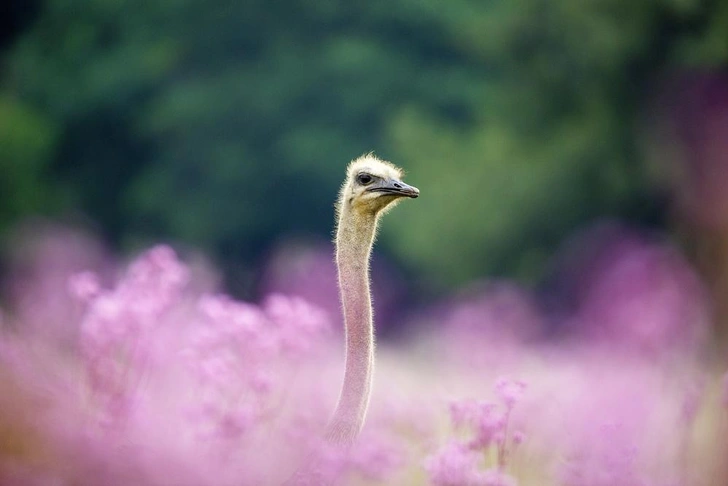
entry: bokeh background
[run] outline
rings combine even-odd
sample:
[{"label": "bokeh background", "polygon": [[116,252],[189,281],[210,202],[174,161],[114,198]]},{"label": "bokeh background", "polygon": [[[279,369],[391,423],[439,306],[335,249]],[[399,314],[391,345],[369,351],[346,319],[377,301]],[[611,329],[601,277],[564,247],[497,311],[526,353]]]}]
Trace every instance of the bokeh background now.
[{"label": "bokeh background", "polygon": [[357,3],[332,0],[19,0],[0,4],[0,484],[128,485],[279,484],[308,456],[301,437],[316,445],[338,394],[343,356],[336,277],[332,259],[333,206],[348,161],[370,151],[402,167],[423,196],[403,203],[384,220],[373,263],[373,288],[379,338],[376,386],[367,425],[351,456],[331,457],[332,468],[355,484],[511,485],[608,486],[721,486],[728,477],[728,374],[728,2],[724,0],[375,0]]},{"label": "bokeh background", "polygon": [[377,1],[354,4],[332,0],[227,1],[177,0],[133,1],[101,0],[29,0],[4,3],[0,23],[0,241],[6,245],[18,223],[40,218],[90,230],[112,248],[125,253],[161,240],[201,250],[223,271],[228,291],[245,298],[259,297],[273,252],[328,244],[332,228],[332,207],[347,161],[369,150],[404,167],[423,195],[415,204],[404,205],[384,224],[377,258],[390,262],[411,301],[427,300],[482,278],[509,278],[537,288],[554,288],[554,257],[574,233],[608,221],[675,241],[698,267],[717,295],[726,290],[728,260],[728,110],[728,3],[718,0],[659,0],[641,3],[623,0]]}]

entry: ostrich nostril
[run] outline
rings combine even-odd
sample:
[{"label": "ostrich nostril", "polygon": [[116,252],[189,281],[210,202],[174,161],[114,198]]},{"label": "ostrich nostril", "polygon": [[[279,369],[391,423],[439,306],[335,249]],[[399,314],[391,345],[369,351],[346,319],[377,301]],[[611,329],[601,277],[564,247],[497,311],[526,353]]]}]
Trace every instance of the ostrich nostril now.
[{"label": "ostrich nostril", "polygon": [[402,185],[398,183],[394,183],[394,187],[400,189],[402,188]]}]

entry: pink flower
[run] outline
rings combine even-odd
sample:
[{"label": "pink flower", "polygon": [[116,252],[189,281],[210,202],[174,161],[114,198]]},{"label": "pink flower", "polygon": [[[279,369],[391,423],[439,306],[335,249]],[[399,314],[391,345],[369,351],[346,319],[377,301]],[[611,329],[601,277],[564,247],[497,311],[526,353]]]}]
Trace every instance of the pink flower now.
[{"label": "pink flower", "polygon": [[383,436],[378,436],[371,434],[365,434],[360,437],[350,454],[349,463],[353,470],[358,472],[364,477],[370,480],[379,481],[384,481],[405,462],[405,452],[403,446],[393,440]]},{"label": "pink flower", "polygon": [[571,262],[573,275],[566,285],[571,296],[576,296],[577,311],[570,324],[587,340],[595,344],[607,344],[615,350],[651,358],[675,351],[693,352],[705,342],[709,325],[709,313],[705,291],[695,271],[680,253],[670,246],[653,242],[636,233],[617,226],[604,225],[587,231],[576,240],[586,254]]},{"label": "pink flower", "polygon": [[498,434],[503,433],[507,420],[506,415],[497,409],[493,404],[484,403],[480,405],[479,413],[475,425],[475,438],[470,442],[470,447],[478,449],[487,447],[497,441]]},{"label": "pink flower", "polygon": [[517,431],[513,433],[512,440],[514,445],[518,445],[522,444],[525,440],[526,439],[526,435],[522,432],[521,431]]},{"label": "pink flower", "polygon": [[705,380],[699,380],[689,385],[685,393],[685,395],[681,410],[681,417],[683,420],[685,425],[690,425],[695,419],[702,405],[705,389]]},{"label": "pink flower", "polygon": [[632,441],[629,430],[620,423],[603,423],[598,426],[597,435],[591,444],[583,444],[563,465],[561,471],[561,478],[565,486],[582,486],[586,484],[597,486],[612,486],[618,484],[628,486],[641,486],[644,482],[644,478],[637,464],[637,448]]},{"label": "pink flower", "polygon": [[[385,352],[365,428],[358,442],[346,450],[322,440],[335,400],[342,361],[326,346],[330,323],[325,311],[303,299],[274,293],[260,305],[220,294],[201,295],[187,285],[188,269],[168,246],[160,246],[139,256],[115,284],[101,285],[90,271],[57,280],[56,290],[69,300],[80,324],[71,344],[58,350],[27,339],[28,346],[17,346],[10,331],[0,338],[0,358],[4,367],[56,402],[34,416],[47,441],[61,443],[58,463],[69,461],[73,484],[215,486],[282,484],[298,465],[312,459],[317,484],[377,483],[382,484],[410,484],[420,463],[433,486],[516,486],[516,479],[507,473],[526,436],[516,428],[527,427],[536,464],[554,464],[558,471],[527,471],[532,480],[571,486],[666,486],[666,480],[682,477],[679,453],[690,445],[687,441],[702,396],[700,386],[684,395],[685,383],[700,383],[688,364],[675,380],[674,367],[655,369],[642,360],[628,360],[631,356],[589,353],[588,357],[563,352],[555,340],[547,346],[531,347],[521,341],[527,333],[497,327],[514,323],[525,332],[540,323],[537,312],[523,294],[504,291],[460,307],[451,315],[458,343],[470,352],[468,365],[483,364],[479,354],[488,355],[494,341],[513,351],[512,359],[529,353],[527,366],[499,357],[499,369],[465,367],[455,359],[433,375],[428,367],[420,374],[408,359],[399,371]],[[424,461],[417,455],[441,431],[433,376],[459,380],[451,389],[470,389],[475,397],[451,402],[448,409],[456,436],[442,441]],[[541,394],[534,400],[524,400],[526,382],[502,378],[495,382],[493,403],[487,402],[489,373],[530,373],[534,362],[547,364],[533,373],[528,395]],[[728,407],[728,373],[722,382]],[[40,358],[53,366],[32,368]],[[63,290],[65,284],[84,306]],[[0,396],[0,406],[15,398]],[[12,321],[7,329],[23,329]],[[0,460],[0,483],[5,478]]]},{"label": "pink flower", "polygon": [[87,302],[94,297],[100,292],[100,286],[97,275],[94,273],[89,271],[85,271],[71,276],[68,281],[68,287],[71,295],[83,302]]},{"label": "pink flower", "polygon": [[488,469],[477,474],[477,486],[517,486],[517,481],[511,476],[498,469]]},{"label": "pink flower", "polygon": [[444,446],[433,455],[426,458],[424,466],[429,476],[430,480],[434,486],[466,486],[478,484],[479,474],[477,470],[478,454],[470,449],[455,441],[452,441]]},{"label": "pink flower", "polygon": [[513,408],[516,403],[520,400],[524,393],[526,386],[525,382],[518,380],[512,380],[504,378],[500,378],[496,383],[495,390],[499,397],[504,403],[508,409]]},{"label": "pink flower", "polygon": [[475,423],[480,413],[480,404],[474,400],[470,399],[466,400],[454,401],[449,404],[449,410],[452,423],[457,428],[471,425]]},{"label": "pink flower", "polygon": [[240,406],[224,412],[219,419],[219,423],[218,432],[221,438],[226,439],[237,439],[255,424],[255,413],[250,407],[244,406]]},{"label": "pink flower", "polygon": [[268,318],[279,327],[279,336],[281,340],[281,344],[286,352],[297,355],[305,354],[316,340],[329,331],[331,323],[326,312],[299,297],[291,297],[278,294],[272,294],[266,298],[263,308]]}]

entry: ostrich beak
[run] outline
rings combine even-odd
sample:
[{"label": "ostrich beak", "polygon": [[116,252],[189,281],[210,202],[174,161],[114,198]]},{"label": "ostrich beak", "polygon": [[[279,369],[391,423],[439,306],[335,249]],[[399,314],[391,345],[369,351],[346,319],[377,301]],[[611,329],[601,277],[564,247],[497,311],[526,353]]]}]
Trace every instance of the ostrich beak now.
[{"label": "ostrich beak", "polygon": [[402,197],[417,198],[419,195],[419,189],[416,188],[396,179],[387,179],[389,180],[384,180],[368,189],[371,192],[379,192]]}]

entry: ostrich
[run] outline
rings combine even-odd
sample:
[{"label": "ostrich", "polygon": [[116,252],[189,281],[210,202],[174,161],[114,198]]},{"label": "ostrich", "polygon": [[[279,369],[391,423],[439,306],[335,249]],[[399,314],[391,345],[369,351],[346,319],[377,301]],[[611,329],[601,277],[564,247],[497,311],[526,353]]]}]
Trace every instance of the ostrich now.
[{"label": "ostrich", "polygon": [[379,216],[385,213],[404,197],[417,198],[420,190],[401,182],[403,171],[369,153],[349,163],[346,178],[342,186],[337,204],[336,259],[346,338],[345,374],[337,406],[327,430],[327,438],[332,444],[348,445],[354,442],[364,423],[370,397],[374,355],[374,335],[372,309],[369,284],[369,260],[376,233]]}]

